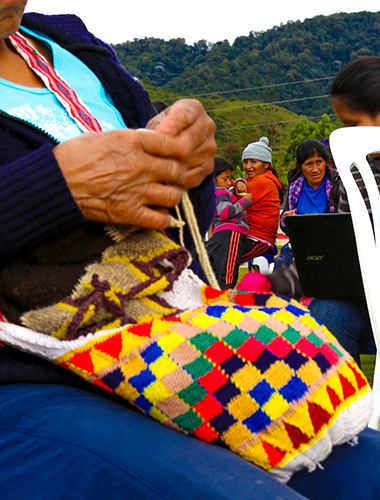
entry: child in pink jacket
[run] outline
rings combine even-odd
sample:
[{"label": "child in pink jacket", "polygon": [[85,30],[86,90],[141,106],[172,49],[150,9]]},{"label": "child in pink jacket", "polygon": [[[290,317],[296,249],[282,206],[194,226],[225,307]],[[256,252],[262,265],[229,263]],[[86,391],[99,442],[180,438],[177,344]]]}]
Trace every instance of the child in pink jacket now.
[{"label": "child in pink jacket", "polygon": [[236,195],[230,191],[232,171],[233,167],[228,161],[217,157],[214,161],[214,177],[216,189],[216,210],[213,222],[213,233],[211,238],[207,244],[208,251],[219,285],[221,289],[233,288],[237,282],[241,256],[244,250],[246,237],[248,233],[248,223],[246,209],[250,206],[252,199],[252,194],[247,194],[243,196]]}]

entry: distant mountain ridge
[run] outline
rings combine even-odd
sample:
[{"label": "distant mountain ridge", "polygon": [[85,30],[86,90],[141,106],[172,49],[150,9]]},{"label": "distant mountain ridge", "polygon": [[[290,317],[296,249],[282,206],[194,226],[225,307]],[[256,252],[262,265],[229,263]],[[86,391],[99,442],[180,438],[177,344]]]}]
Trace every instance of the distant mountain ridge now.
[{"label": "distant mountain ridge", "polygon": [[188,96],[219,93],[219,99],[246,101],[259,101],[277,104],[299,115],[314,116],[333,113],[327,96],[332,79],[338,70],[349,61],[363,55],[380,55],[380,11],[376,13],[365,12],[319,16],[303,21],[289,22],[263,32],[252,32],[247,36],[239,36],[232,45],[226,40],[213,44],[203,40],[188,46],[182,38],[166,41],[154,38],[138,39],[113,46],[123,65],[144,84],[148,84],[166,91]]}]

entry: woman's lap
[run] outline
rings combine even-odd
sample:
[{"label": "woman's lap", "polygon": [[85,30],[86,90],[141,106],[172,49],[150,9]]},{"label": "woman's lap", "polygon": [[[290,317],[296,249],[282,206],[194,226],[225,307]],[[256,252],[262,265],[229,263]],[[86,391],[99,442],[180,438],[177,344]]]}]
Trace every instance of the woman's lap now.
[{"label": "woman's lap", "polygon": [[[297,473],[289,483],[293,489],[283,485],[262,470],[223,448],[207,444],[167,428],[108,396],[63,386],[15,384],[0,387],[0,483],[1,499],[8,500],[27,495],[28,499],[48,500],[65,498],[86,500],[138,498],[142,500],[159,499],[216,499],[263,500],[346,499],[349,491],[352,499],[360,499],[364,487],[366,500],[380,498],[380,491],[376,475],[380,467],[380,433],[366,430],[360,438],[359,446],[352,448],[348,445],[337,447],[327,460],[324,471]],[[326,490],[335,494],[326,496]]]},{"label": "woman's lap", "polygon": [[29,500],[78,499],[137,499],[141,500],[162,499],[219,499],[302,500],[303,498],[255,466],[223,448],[207,444],[167,428],[132,409],[109,398],[64,386],[44,385],[0,386],[0,488],[2,500],[8,500],[25,496],[25,491]]}]

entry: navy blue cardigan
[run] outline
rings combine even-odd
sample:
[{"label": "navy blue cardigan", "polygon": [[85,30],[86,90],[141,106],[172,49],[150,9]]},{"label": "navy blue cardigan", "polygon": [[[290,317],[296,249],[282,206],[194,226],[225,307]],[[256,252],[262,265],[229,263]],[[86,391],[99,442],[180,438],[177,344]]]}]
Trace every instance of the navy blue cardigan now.
[{"label": "navy blue cardigan", "polygon": [[[82,228],[93,227],[97,225],[86,220],[73,199],[52,152],[57,141],[41,130],[0,110],[0,268],[3,275],[17,273],[17,264],[30,249],[38,249],[41,242],[54,242]],[[113,49],[89,33],[80,19],[72,15],[48,16],[33,13],[24,15],[22,25],[41,32],[49,36],[84,62],[98,77],[113,100],[129,128],[144,127],[155,111],[146,92],[137,81],[122,68]],[[64,382],[75,383],[76,379],[54,366],[8,347],[2,347],[0,351],[0,383],[27,381],[34,382]],[[190,194],[202,233],[206,232],[210,224],[214,210],[214,186],[210,175],[199,187],[192,190]],[[191,248],[191,237],[186,235],[185,243]],[[20,273],[21,281],[24,274]]]}]

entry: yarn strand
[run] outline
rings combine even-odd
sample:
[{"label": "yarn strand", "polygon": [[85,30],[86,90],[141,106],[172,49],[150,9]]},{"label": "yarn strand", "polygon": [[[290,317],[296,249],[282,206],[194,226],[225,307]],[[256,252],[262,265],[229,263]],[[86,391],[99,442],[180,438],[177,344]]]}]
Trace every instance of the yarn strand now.
[{"label": "yarn strand", "polygon": [[203,270],[208,280],[210,285],[214,288],[219,290],[220,288],[211,265],[209,258],[200,233],[197,221],[195,215],[193,206],[190,199],[187,191],[185,189],[181,202],[185,217],[194,241],[196,250],[199,257],[199,260]]}]

